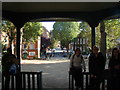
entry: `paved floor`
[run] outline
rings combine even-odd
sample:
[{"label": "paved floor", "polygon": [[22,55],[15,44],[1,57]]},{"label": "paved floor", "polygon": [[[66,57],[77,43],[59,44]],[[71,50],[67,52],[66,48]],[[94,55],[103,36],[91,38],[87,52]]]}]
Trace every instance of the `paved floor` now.
[{"label": "paved floor", "polygon": [[[43,74],[42,78],[43,76],[42,81],[43,79],[43,88],[68,88],[69,82],[68,84],[69,80],[68,82],[69,79],[68,78],[69,74],[68,76],[69,64],[69,59],[63,58],[62,59],[58,58],[59,59],[44,60],[22,60],[21,63],[21,70],[24,71],[32,71],[36,72],[37,71],[41,71],[39,70],[43,71],[42,76]],[[86,66],[88,66],[87,63]],[[87,59],[86,62],[88,61]],[[1,79],[0,81],[1,83]]]},{"label": "paved floor", "polygon": [[23,60],[21,61],[22,65],[21,66],[22,71],[35,71],[35,72],[40,70],[44,72],[42,74],[43,76],[43,88],[68,88],[68,81],[69,83],[68,79],[69,81],[68,76],[69,64],[69,60],[63,59],[61,60]]}]

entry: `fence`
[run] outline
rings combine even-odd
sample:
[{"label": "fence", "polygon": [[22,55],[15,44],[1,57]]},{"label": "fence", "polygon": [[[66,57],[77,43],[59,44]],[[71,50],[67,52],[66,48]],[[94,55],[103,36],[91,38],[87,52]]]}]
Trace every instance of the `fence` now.
[{"label": "fence", "polygon": [[[82,85],[81,90],[87,90],[88,88],[88,87],[90,80],[90,73],[88,72],[84,72],[82,73],[83,77],[83,81],[82,79],[83,84]],[[74,90],[74,80],[72,75],[73,74],[69,72],[69,90]],[[105,88],[107,81],[106,83],[106,79],[105,78],[102,82],[101,86],[101,90],[105,90],[106,86]]]},{"label": "fence", "polygon": [[[19,76],[17,75],[10,75],[10,89],[13,90],[18,90],[19,87],[19,90],[42,90],[42,71],[39,72],[21,72]],[[5,86],[4,88],[5,83],[5,79],[2,74],[2,90],[5,90]]]}]

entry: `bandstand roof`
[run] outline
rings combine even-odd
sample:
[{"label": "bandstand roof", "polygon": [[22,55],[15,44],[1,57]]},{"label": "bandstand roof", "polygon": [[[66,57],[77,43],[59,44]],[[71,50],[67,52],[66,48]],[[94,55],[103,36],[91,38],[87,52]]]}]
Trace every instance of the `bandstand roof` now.
[{"label": "bandstand roof", "polygon": [[67,21],[83,20],[87,22],[91,26],[97,26],[100,21],[105,19],[108,18],[119,18],[120,16],[120,3],[118,2],[3,2],[2,5],[2,17],[9,20],[15,24],[16,26],[20,25],[21,27],[25,22],[32,21]]},{"label": "bandstand roof", "polygon": [[92,29],[92,46],[96,45],[95,44],[95,27],[97,27],[100,22],[105,19],[118,18],[120,18],[120,3],[118,2],[3,2],[2,5],[2,18],[11,21],[17,28],[17,57],[20,61],[20,29],[26,22],[31,21],[81,21],[81,20],[85,21],[89,24]]}]

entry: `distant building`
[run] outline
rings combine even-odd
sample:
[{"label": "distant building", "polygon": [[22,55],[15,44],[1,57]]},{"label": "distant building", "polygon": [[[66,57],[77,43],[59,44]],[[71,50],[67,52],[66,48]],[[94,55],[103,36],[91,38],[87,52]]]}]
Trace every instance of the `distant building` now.
[{"label": "distant building", "polygon": [[76,37],[78,38],[74,38],[74,39],[69,45],[69,49],[74,50],[77,48],[80,48],[82,52],[86,54],[87,53],[89,48],[88,45],[88,39],[83,37]]},{"label": "distant building", "polygon": [[40,54],[42,50],[43,46],[47,48],[48,47],[51,45],[50,39],[50,35],[48,31],[44,26],[43,28],[43,32],[41,36],[39,36],[37,41],[35,42],[30,42],[29,46],[26,42],[23,42],[22,47],[21,54],[22,52],[22,58],[25,59],[26,58],[31,59],[40,58]]},{"label": "distant building", "polygon": [[27,44],[25,41],[22,45],[22,49],[21,51],[22,55],[21,53],[23,59],[27,59],[25,58],[31,59],[40,58],[40,47],[41,41],[41,37],[39,36],[37,41],[35,42],[30,42],[30,44]]},{"label": "distant building", "polygon": [[50,33],[44,26],[43,28],[44,32],[42,33],[41,38],[41,47],[45,47],[48,48],[51,44],[50,37]]}]

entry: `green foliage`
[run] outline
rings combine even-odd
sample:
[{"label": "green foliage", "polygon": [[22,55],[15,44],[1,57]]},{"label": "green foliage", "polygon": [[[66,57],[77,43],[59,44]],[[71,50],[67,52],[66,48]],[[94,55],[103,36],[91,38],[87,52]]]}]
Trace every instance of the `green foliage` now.
[{"label": "green foliage", "polygon": [[78,37],[76,36],[80,33],[79,24],[78,22],[56,22],[53,26],[53,30],[52,33],[53,31],[53,36],[56,40],[60,41],[63,47],[67,47],[67,46],[72,39],[76,37]]},{"label": "green foliage", "polygon": [[[110,49],[115,47],[119,45],[118,44],[116,41],[119,37],[120,39],[120,19],[110,19],[112,20],[107,20],[103,21],[105,22],[105,31],[107,34],[106,41],[107,49]],[[91,29],[87,23],[85,22],[81,22],[80,25],[80,29],[81,31],[79,35],[80,37],[84,37],[88,38],[88,43],[89,47],[91,47],[91,43],[90,45],[91,41]],[[100,23],[97,28],[96,26],[96,45],[99,46],[100,46],[100,40],[101,36],[100,31]]]},{"label": "green foliage", "polygon": [[11,42],[13,40],[16,34],[15,28],[16,29],[14,25],[14,24],[9,21],[7,21],[3,20],[2,23],[2,32],[5,32],[8,36],[10,40],[11,38]]},{"label": "green foliage", "polygon": [[83,21],[81,22],[80,23],[80,29],[81,31],[78,36],[80,37],[87,38],[88,39],[88,43],[87,43],[90,48],[91,46],[91,29],[89,25],[87,25],[89,24]]},{"label": "green foliage", "polygon": [[[120,38],[120,19],[111,19],[109,20],[104,20],[105,24],[105,31],[107,35],[106,38],[106,45],[107,49],[111,49],[117,46],[119,44],[115,41],[119,38]],[[96,45],[99,46],[100,44],[100,36],[101,38],[100,31],[100,23],[97,28],[96,26]]]},{"label": "green foliage", "polygon": [[[8,36],[9,40],[10,47],[11,45],[13,40],[15,40],[16,36],[16,28],[13,23],[12,23],[9,21],[3,20],[2,23],[2,31],[0,32],[3,32],[7,34],[6,38],[5,36],[4,39],[5,40]],[[4,41],[3,42],[2,40],[3,44],[4,44]]]},{"label": "green foliage", "polygon": [[54,38],[51,38],[51,43],[50,47],[51,49],[56,48],[58,42],[59,41]]},{"label": "green foliage", "polygon": [[39,37],[42,33],[43,28],[42,30],[42,24],[39,22],[28,22],[24,25],[23,30],[23,41],[30,42],[32,41],[33,42],[37,40],[38,39],[38,35]]},{"label": "green foliage", "polygon": [[117,46],[119,44],[115,41],[119,38],[120,38],[120,19],[113,19],[109,20],[106,20],[105,23],[105,27],[107,35],[107,39],[106,37],[107,43],[107,49],[110,49]]},{"label": "green foliage", "polygon": [[96,36],[96,46],[100,47],[100,40],[101,36],[100,29],[100,23],[97,28],[96,26],[96,32],[95,30]]}]

